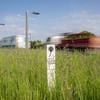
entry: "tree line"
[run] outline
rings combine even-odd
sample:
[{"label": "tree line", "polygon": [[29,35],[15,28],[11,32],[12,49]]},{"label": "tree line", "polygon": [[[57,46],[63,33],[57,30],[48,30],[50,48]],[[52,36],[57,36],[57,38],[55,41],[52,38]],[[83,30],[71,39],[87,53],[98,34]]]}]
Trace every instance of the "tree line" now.
[{"label": "tree line", "polygon": [[40,40],[33,40],[35,41],[30,41],[30,48],[36,49],[39,48],[43,48],[45,44],[45,43]]}]

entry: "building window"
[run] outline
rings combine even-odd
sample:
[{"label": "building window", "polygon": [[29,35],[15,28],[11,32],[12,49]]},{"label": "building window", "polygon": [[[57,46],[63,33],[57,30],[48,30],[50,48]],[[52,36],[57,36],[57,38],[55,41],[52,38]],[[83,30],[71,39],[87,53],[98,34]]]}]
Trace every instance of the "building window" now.
[{"label": "building window", "polygon": [[13,41],[15,40],[13,36],[10,41],[12,42],[10,43],[15,42]]},{"label": "building window", "polygon": [[4,43],[8,42],[6,41],[8,40],[3,40]]}]

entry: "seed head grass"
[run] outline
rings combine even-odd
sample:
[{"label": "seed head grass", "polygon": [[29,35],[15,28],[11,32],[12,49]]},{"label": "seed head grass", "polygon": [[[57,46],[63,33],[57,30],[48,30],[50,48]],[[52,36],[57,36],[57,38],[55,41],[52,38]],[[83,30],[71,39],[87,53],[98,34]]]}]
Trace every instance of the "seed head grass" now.
[{"label": "seed head grass", "polygon": [[73,53],[65,51],[57,51],[56,54],[56,69],[55,74],[56,72],[55,89],[54,87],[51,91],[48,89],[47,78],[47,67],[46,50],[42,49],[31,50],[25,49],[1,49],[0,52],[0,100],[100,100],[100,52],[93,53],[87,53],[73,52]]}]

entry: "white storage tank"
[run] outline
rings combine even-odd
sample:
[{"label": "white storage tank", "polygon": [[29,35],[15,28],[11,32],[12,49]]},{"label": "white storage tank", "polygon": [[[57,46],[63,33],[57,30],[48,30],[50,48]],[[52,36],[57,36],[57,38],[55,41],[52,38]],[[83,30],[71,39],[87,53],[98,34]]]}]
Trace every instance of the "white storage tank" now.
[{"label": "white storage tank", "polygon": [[47,43],[51,43],[56,45],[61,43],[61,40],[65,37],[63,36],[54,36],[50,37],[47,41]]}]

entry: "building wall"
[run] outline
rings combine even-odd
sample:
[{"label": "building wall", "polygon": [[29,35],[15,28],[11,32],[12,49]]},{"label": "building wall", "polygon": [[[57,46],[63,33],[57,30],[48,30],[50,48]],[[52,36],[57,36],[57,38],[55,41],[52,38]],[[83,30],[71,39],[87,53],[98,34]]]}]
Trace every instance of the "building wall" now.
[{"label": "building wall", "polygon": [[25,36],[21,37],[23,36],[17,36],[16,39],[16,47],[21,48],[25,48]]},{"label": "building wall", "polygon": [[5,37],[1,40],[0,45],[1,43],[1,47],[6,47],[19,48],[25,48],[25,36],[23,35],[16,35],[14,36]]},{"label": "building wall", "polygon": [[14,36],[10,36],[12,37],[6,37],[1,40],[2,41],[1,45],[3,46],[1,47],[11,47],[9,46],[14,47],[16,46],[16,37]]}]

